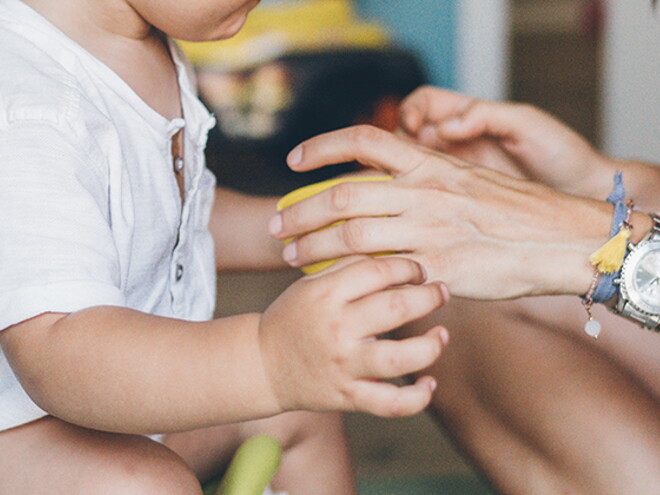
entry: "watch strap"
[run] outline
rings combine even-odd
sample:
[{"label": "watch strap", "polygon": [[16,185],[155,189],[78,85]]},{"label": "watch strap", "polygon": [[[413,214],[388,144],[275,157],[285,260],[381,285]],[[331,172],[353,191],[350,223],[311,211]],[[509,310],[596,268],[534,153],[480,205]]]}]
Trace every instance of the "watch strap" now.
[{"label": "watch strap", "polygon": [[660,215],[654,212],[649,214],[653,222],[653,225],[646,237],[649,239],[660,239]]},{"label": "watch strap", "polygon": [[649,330],[660,332],[660,314],[656,315],[650,315],[641,312],[634,308],[626,299],[619,297],[615,308],[611,309],[622,316],[635,321]]}]

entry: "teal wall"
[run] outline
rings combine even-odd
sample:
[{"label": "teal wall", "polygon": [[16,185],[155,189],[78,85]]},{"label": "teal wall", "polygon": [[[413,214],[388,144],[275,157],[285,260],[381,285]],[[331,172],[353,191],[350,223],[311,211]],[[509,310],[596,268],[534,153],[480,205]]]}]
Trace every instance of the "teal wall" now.
[{"label": "teal wall", "polygon": [[418,54],[433,84],[445,87],[456,88],[456,0],[354,0],[359,12],[368,19],[379,20],[389,27],[395,39]]}]

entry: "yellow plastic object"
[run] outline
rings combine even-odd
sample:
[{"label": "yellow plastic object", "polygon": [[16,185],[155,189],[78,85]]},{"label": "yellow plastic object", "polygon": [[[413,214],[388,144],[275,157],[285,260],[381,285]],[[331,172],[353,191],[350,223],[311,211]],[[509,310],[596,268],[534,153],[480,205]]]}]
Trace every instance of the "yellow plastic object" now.
[{"label": "yellow plastic object", "polygon": [[280,465],[281,457],[281,445],[275,437],[263,434],[249,438],[240,446],[227,470],[217,491],[217,495],[262,495],[264,491],[271,481]]},{"label": "yellow plastic object", "polygon": [[[280,199],[277,204],[277,211],[280,211],[288,207],[305,199],[320,193],[336,185],[347,182],[361,182],[384,181],[391,180],[392,176],[380,175],[366,175],[362,176],[351,176],[340,178],[336,178],[302,187],[291,192]],[[312,274],[321,271],[338,260],[327,260],[304,266],[300,269],[307,274]],[[379,253],[373,253],[372,256],[381,256],[391,254],[391,252],[383,252]],[[332,224],[331,226],[337,225],[345,221],[341,220]],[[290,238],[284,241],[288,243],[293,240]]]}]

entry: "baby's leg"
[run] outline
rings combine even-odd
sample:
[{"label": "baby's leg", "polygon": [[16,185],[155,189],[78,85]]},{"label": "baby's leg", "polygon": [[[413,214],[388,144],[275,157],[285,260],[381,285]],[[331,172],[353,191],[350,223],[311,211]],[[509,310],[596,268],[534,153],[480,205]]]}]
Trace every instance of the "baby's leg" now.
[{"label": "baby's leg", "polygon": [[219,426],[195,431],[166,435],[164,443],[188,462],[201,480],[205,481],[214,477],[229,460],[239,444],[251,436],[262,433],[268,433],[278,438],[283,446],[282,463],[272,484],[274,490],[283,490],[292,495],[353,495],[355,491],[348,450],[342,419],[339,414],[302,412],[289,412],[270,418],[233,425]]},{"label": "baby's leg", "polygon": [[190,495],[201,495],[201,487],[194,474],[180,457],[165,447],[145,437],[97,432],[74,426],[51,417],[46,418],[0,433],[0,495],[40,495],[45,494],[90,495],[149,495],[153,494]]},{"label": "baby's leg", "polygon": [[419,323],[422,330],[439,321],[451,330],[451,343],[431,371],[439,380],[433,403],[440,419],[463,450],[503,493],[544,495],[562,493],[635,495],[654,492],[660,484],[660,421],[657,390],[659,371],[660,338],[600,309],[598,315],[604,325],[601,337],[596,342],[582,333],[586,315],[577,298],[554,297],[499,303],[479,303],[454,300],[434,316],[435,320]]}]

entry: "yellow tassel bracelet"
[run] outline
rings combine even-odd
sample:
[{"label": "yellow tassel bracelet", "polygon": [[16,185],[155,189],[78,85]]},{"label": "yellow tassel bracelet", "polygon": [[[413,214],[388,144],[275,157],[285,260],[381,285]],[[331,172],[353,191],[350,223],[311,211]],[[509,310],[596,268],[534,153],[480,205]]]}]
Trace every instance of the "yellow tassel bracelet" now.
[{"label": "yellow tassel bracelet", "polygon": [[[591,309],[595,301],[595,296],[602,280],[606,279],[608,284],[614,284],[614,278],[621,268],[628,248],[628,244],[632,231],[632,226],[630,219],[634,205],[631,199],[626,206],[625,217],[621,223],[619,231],[614,235],[603,245],[589,256],[589,261],[595,268],[594,276],[589,290],[582,298],[582,302],[588,315],[588,320],[584,328],[587,334],[596,339],[601,331],[601,324],[593,318]],[[602,302],[608,298],[601,295],[597,302]],[[617,205],[621,202],[620,198],[615,205],[615,219]]]},{"label": "yellow tassel bracelet", "polygon": [[596,251],[590,255],[589,260],[591,263],[599,272],[611,274],[616,272],[621,268],[626,253],[628,241],[631,235],[631,229],[627,227],[621,229],[618,233]]}]

